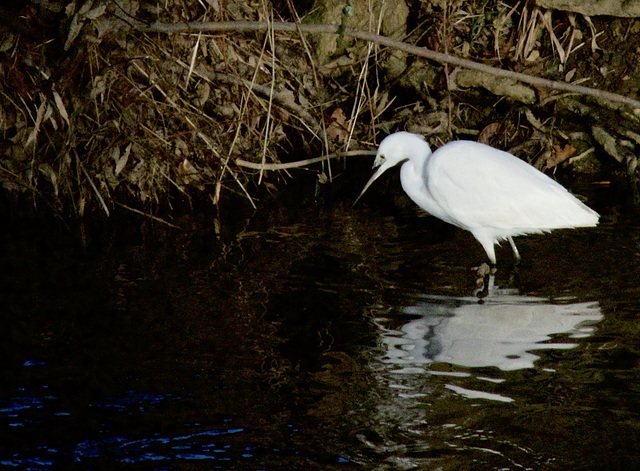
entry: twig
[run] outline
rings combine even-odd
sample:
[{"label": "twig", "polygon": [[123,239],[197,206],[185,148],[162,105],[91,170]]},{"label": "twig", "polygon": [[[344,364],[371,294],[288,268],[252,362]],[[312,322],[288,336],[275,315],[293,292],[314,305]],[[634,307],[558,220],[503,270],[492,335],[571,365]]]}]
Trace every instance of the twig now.
[{"label": "twig", "polygon": [[[251,91],[257,92],[266,97],[271,95],[270,87],[266,86],[228,74],[222,73],[214,72],[203,66],[199,66],[195,71],[198,76],[204,79],[212,82],[217,80],[223,82],[236,84],[244,86]],[[290,100],[287,94],[282,91],[273,94],[273,101],[294,114],[294,116],[298,116],[303,125],[311,132],[320,127],[315,118],[303,108]]]},{"label": "twig", "polygon": [[[258,182],[258,186],[262,182],[264,165],[266,161],[269,137],[272,127],[272,109],[274,98],[276,77],[275,44],[275,32],[273,28],[269,28],[267,36],[269,45],[271,50],[271,81],[268,99],[268,107],[266,117],[263,143],[262,154],[262,167],[259,173]],[[267,16],[269,19],[268,23],[273,24],[273,10],[272,8]],[[265,39],[265,47],[267,42]]]},{"label": "twig", "polygon": [[283,170],[293,168],[298,168],[335,158],[355,156],[369,156],[376,155],[376,151],[358,150],[352,150],[352,151],[332,153],[327,155],[293,162],[283,163],[256,163],[239,159],[234,162],[238,165],[243,167],[260,170]]},{"label": "twig", "polygon": [[[208,137],[196,126],[194,122],[185,115],[184,118],[189,125],[195,130],[198,137],[203,140],[207,147],[212,153],[213,155],[217,155],[217,150]],[[139,65],[134,63],[138,70],[146,76],[154,87],[156,89],[163,95],[170,105],[174,106],[177,110],[179,108],[177,105],[159,85],[147,74],[144,71]],[[242,183],[238,180],[236,176],[232,174],[235,180],[241,188],[254,208],[256,208],[252,198]],[[224,172],[227,167],[225,161],[221,174]]]},{"label": "twig", "polygon": [[78,164],[98,198],[107,216],[110,217],[110,213],[108,208],[102,196],[88,173],[77,155],[76,156],[76,160]]},{"label": "twig", "polygon": [[[629,97],[610,92],[559,81],[556,81],[490,66],[398,41],[373,33],[345,27],[343,34],[353,37],[401,50],[411,54],[429,59],[491,74],[495,76],[507,78],[543,88],[573,92],[627,105],[635,109],[640,109],[640,101]],[[265,31],[270,27],[276,31],[301,32],[320,34],[337,34],[339,26],[327,24],[303,24],[287,22],[269,22],[234,21],[230,22],[200,22],[165,24],[160,22],[138,27],[139,31],[151,33],[195,33],[203,31],[212,32],[232,32]]]},{"label": "twig", "polygon": [[184,229],[156,216],[149,214],[116,201],[115,203],[120,206],[128,210],[137,214],[142,215],[149,218],[153,220],[169,226],[170,227],[180,230],[184,230]]}]

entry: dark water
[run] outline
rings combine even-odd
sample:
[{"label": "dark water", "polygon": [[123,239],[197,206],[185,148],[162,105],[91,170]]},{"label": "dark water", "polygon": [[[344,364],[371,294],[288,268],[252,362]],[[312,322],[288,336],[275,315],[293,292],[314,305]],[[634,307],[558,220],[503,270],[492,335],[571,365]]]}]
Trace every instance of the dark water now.
[{"label": "dark water", "polygon": [[0,295],[2,309],[0,399],[0,464],[19,469],[289,469],[594,470],[637,469],[640,464],[640,226],[634,211],[595,204],[604,217],[599,228],[517,239],[524,262],[514,271],[508,246],[497,251],[504,266],[496,274],[494,292],[480,304],[469,268],[484,257],[473,237],[420,214],[403,196],[372,197],[351,209],[352,198],[332,195],[314,202],[312,189],[265,203],[257,213],[244,216],[223,211],[219,234],[207,217],[191,216],[179,221],[184,233],[144,219],[113,220],[69,228],[19,225],[2,232]]}]

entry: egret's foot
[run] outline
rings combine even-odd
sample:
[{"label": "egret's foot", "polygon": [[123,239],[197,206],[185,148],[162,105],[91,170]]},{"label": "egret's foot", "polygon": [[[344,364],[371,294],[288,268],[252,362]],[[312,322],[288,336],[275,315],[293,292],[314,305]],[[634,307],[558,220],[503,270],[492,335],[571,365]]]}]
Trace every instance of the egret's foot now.
[{"label": "egret's foot", "polygon": [[494,265],[490,265],[486,262],[482,262],[479,266],[473,267],[469,270],[478,278],[482,278],[486,275],[491,274],[495,274],[497,271],[497,267]]},{"label": "egret's foot", "polygon": [[483,298],[489,295],[493,286],[495,273],[497,272],[497,268],[486,263],[483,263],[478,266],[471,269],[476,279],[476,288],[475,295],[479,298]]}]

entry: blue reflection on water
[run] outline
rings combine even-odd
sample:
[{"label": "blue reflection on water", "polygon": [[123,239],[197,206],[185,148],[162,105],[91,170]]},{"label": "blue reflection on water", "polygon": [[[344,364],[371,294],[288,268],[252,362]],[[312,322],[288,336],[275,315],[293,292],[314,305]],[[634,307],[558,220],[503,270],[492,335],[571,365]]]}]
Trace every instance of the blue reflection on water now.
[{"label": "blue reflection on water", "polygon": [[[40,389],[33,390],[33,395],[29,395],[30,390],[24,389],[20,392],[23,394],[4,400],[0,400],[0,416],[7,419],[6,424],[11,427],[24,427],[29,424],[38,424],[42,422],[42,415],[34,415],[32,411],[41,410],[45,410],[49,404],[57,399],[54,395],[40,395],[48,389],[44,386]],[[64,411],[58,411],[57,414],[64,414]]]},{"label": "blue reflection on water", "polygon": [[[67,402],[52,394],[48,386],[20,387],[17,393],[0,403],[0,421],[18,428],[11,441],[0,455],[0,465],[36,471],[68,466],[81,466],[88,469],[92,466],[146,465],[155,470],[178,469],[186,462],[202,462],[206,469],[235,467],[241,462],[258,464],[262,460],[286,461],[292,457],[337,463],[350,463],[348,458],[334,455],[330,457],[307,456],[297,448],[283,450],[280,446],[263,446],[256,442],[255,431],[233,423],[233,419],[220,417],[212,421],[192,421],[167,427],[164,421],[175,414],[180,415],[192,397],[192,393],[174,394],[158,394],[133,390],[83,404],[74,404],[69,412]],[[292,422],[283,426],[288,433],[298,434],[303,430]]]},{"label": "blue reflection on water", "polygon": [[[118,463],[137,463],[157,461],[192,460],[207,460],[230,461],[234,458],[228,456],[233,445],[211,441],[222,437],[243,432],[243,427],[230,427],[202,430],[201,424],[185,424],[184,427],[195,431],[191,433],[178,432],[174,435],[163,435],[156,433],[148,437],[134,438],[110,431],[108,426],[103,424],[103,428],[100,432],[101,438],[85,439],[75,445],[71,444],[72,449],[69,453],[53,445],[39,445],[27,450],[12,450],[10,456],[6,455],[0,458],[0,465],[36,470],[48,469],[70,455],[73,462],[77,463],[106,458]],[[73,414],[59,409],[57,398],[51,394],[44,395],[48,388],[43,386],[36,388],[21,388],[21,394],[0,402],[0,419],[5,419],[8,426],[19,427],[27,432],[40,433],[53,423]],[[90,404],[91,408],[97,411],[106,411],[115,410],[119,414],[135,414],[170,400],[179,400],[180,396],[172,395],[151,394],[131,390],[122,395],[108,398]],[[243,451],[237,450],[236,455],[248,459],[253,456],[249,451],[256,448],[248,446]],[[228,424],[231,420],[222,420]]]},{"label": "blue reflection on water", "polygon": [[89,458],[97,458],[107,456],[115,456],[117,461],[125,463],[138,463],[147,461],[170,460],[219,460],[230,459],[219,455],[230,450],[231,445],[218,445],[211,443],[200,443],[200,439],[228,435],[242,432],[243,428],[221,429],[209,430],[171,437],[156,435],[152,437],[133,440],[123,436],[100,440],[86,440],[78,444],[74,452],[75,461],[79,462]]},{"label": "blue reflection on water", "polygon": [[119,397],[111,397],[94,403],[93,406],[105,408],[114,408],[124,410],[133,406],[135,406],[142,411],[145,405],[157,405],[168,399],[180,399],[180,397],[169,394],[164,395],[139,392],[131,390],[126,392],[126,395]]}]

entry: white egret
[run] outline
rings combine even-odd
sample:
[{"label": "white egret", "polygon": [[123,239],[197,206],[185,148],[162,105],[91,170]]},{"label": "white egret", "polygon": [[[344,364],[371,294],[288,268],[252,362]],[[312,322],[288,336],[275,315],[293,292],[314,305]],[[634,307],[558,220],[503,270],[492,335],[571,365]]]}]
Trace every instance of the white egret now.
[{"label": "white egret", "polygon": [[572,195],[561,185],[529,164],[507,152],[477,142],[467,141],[452,141],[432,152],[424,137],[406,132],[397,132],[386,137],[380,144],[374,164],[377,169],[357,198],[356,203],[373,182],[388,169],[403,161],[400,176],[403,189],[414,202],[431,215],[472,233],[482,246],[492,264],[497,264],[494,245],[505,239],[510,242],[516,260],[521,259],[512,237],[527,234],[546,232],[556,229],[594,226],[598,223],[599,215]]}]

